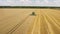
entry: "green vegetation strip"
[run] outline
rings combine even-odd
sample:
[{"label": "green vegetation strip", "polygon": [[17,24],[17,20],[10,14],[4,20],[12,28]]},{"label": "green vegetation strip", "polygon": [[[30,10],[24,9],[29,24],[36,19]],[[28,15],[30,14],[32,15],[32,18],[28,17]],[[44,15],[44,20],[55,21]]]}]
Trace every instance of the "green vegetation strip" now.
[{"label": "green vegetation strip", "polygon": [[49,8],[53,9],[56,8],[60,8],[60,7],[55,7],[43,6],[0,6],[0,8]]}]

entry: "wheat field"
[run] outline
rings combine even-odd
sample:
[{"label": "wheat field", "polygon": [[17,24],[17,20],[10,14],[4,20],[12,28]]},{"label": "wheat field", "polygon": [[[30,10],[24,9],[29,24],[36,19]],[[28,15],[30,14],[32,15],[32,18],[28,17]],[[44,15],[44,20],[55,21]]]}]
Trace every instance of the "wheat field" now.
[{"label": "wheat field", "polygon": [[[2,8],[4,9],[0,9],[0,34],[60,34],[60,10],[54,9],[40,9],[42,8],[38,9],[33,9],[29,8],[31,9],[24,8],[26,9],[22,8]],[[35,12],[36,15],[34,16],[29,14],[32,14],[32,12]]]}]

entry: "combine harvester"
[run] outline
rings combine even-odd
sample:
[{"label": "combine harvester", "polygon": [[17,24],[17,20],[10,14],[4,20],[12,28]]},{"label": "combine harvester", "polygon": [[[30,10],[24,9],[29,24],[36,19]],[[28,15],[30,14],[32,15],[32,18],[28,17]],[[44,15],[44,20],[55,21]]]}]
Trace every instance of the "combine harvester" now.
[{"label": "combine harvester", "polygon": [[33,16],[36,16],[35,12],[32,12],[33,13],[29,15]]}]

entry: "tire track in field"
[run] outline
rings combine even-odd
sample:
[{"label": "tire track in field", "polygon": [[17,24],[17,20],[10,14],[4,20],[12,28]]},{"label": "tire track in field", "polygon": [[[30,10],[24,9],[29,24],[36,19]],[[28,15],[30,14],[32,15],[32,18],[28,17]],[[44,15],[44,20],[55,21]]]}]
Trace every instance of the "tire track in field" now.
[{"label": "tire track in field", "polygon": [[20,24],[21,25],[29,18],[29,14],[24,20],[20,22],[10,30],[7,34],[12,34],[19,26],[20,28]]}]

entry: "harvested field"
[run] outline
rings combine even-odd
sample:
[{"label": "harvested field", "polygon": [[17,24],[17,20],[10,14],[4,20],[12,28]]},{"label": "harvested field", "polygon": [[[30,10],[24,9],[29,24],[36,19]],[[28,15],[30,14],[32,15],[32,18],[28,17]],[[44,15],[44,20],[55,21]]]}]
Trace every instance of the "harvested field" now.
[{"label": "harvested field", "polygon": [[[52,9],[30,9],[32,8],[28,9],[27,8],[25,9],[21,8],[23,9],[19,8],[14,8],[16,9],[12,8],[7,8],[9,9],[5,8],[7,9],[3,8],[1,9],[0,7],[0,34],[60,34],[60,10]],[[36,15],[35,16],[33,15],[29,15],[33,13],[32,12],[35,12]]]}]

